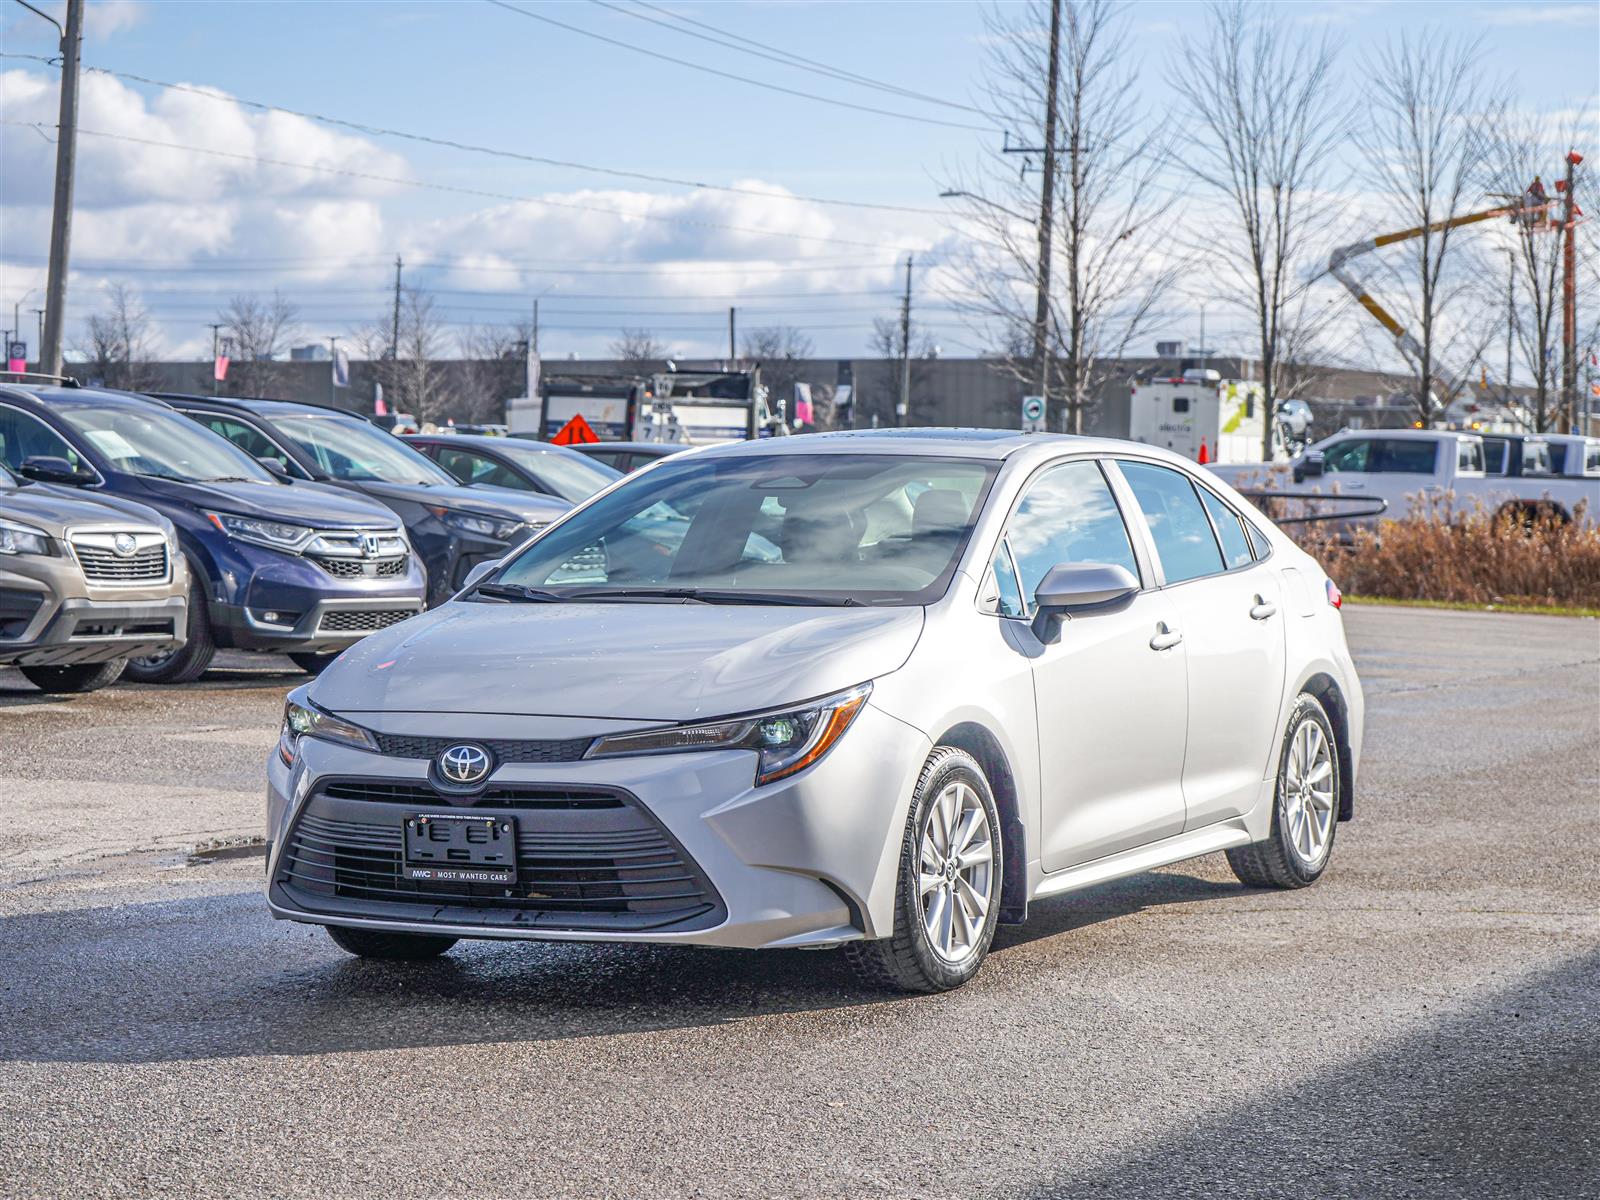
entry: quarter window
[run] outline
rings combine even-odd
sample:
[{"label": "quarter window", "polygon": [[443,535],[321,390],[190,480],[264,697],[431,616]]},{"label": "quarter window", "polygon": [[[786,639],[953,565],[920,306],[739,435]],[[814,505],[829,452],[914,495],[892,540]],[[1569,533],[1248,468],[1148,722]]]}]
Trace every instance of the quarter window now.
[{"label": "quarter window", "polygon": [[[1482,472],[1486,469],[1483,446],[1478,440],[1458,440],[1458,470]],[[1426,447],[1427,454],[1414,456],[1420,465],[1408,466],[1402,469],[1408,472],[1430,474],[1434,470],[1432,447],[1424,442],[1391,443],[1409,448],[1418,446]]]},{"label": "quarter window", "polygon": [[1253,561],[1250,543],[1242,526],[1241,518],[1219,498],[1203,487],[1198,490],[1203,503],[1211,518],[1219,540],[1227,566],[1231,568],[1247,565]]},{"label": "quarter window", "polygon": [[1159,553],[1167,583],[1172,584],[1219,572],[1224,569],[1223,557],[1209,520],[1193,483],[1186,475],[1171,469],[1137,461],[1124,461],[1118,463],[1144,514]]},{"label": "quarter window", "polygon": [[467,484],[481,484],[515,490],[533,490],[522,476],[490,458],[460,449],[440,447],[436,451],[437,461],[456,478]]},{"label": "quarter window", "polygon": [[1031,598],[1046,573],[1057,564],[1094,563],[1122,565],[1136,578],[1140,576],[1126,525],[1101,468],[1093,461],[1081,460],[1048,469],[1029,488],[1015,512],[1007,536],[1016,564],[1022,596],[1031,609]]},{"label": "quarter window", "polygon": [[1026,607],[1017,575],[1004,539],[996,549],[992,566],[997,591],[996,614],[1005,617],[1021,617],[1026,615]]}]

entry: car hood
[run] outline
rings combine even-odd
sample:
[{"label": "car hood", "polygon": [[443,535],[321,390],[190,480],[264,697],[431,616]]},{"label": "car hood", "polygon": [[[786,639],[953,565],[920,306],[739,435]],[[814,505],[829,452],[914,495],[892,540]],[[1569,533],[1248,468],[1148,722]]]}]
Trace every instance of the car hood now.
[{"label": "car hood", "polygon": [[311,699],[336,713],[399,712],[503,714],[669,722],[694,720],[765,709],[822,696],[892,672],[904,664],[922,632],[922,608],[827,608],[659,603],[490,603],[455,601],[386,631],[370,635],[340,656],[311,686]]},{"label": "car hood", "polygon": [[168,529],[171,523],[152,508],[114,496],[56,485],[33,484],[13,489],[0,487],[0,517],[21,522],[60,538],[68,527],[116,523]]},{"label": "car hood", "polygon": [[551,522],[572,508],[569,503],[554,498],[499,488],[438,485],[403,484],[378,481],[364,481],[359,485],[364,493],[386,501],[405,501],[432,507],[442,506],[539,524]]},{"label": "car hood", "polygon": [[309,526],[330,527],[394,527],[397,519],[390,510],[369,500],[328,487],[297,483],[293,485],[246,482],[222,483],[185,482],[145,476],[139,478],[152,496],[190,507]]}]

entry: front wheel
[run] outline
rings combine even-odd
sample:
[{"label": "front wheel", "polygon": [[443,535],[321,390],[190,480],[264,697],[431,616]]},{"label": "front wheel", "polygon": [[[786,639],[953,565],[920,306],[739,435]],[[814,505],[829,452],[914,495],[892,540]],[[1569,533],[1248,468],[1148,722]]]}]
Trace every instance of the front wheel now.
[{"label": "front wheel", "polygon": [[326,932],[339,947],[357,957],[399,961],[417,961],[437,957],[450,949],[458,939],[449,936],[407,933],[336,926],[326,926]]},{"label": "front wheel", "polygon": [[305,652],[296,652],[286,655],[290,660],[304,672],[313,676],[317,676],[338,657],[339,652],[322,654]]},{"label": "front wheel", "polygon": [[1243,883],[1255,887],[1302,888],[1318,880],[1331,858],[1337,825],[1340,787],[1338,742],[1333,726],[1319,700],[1308,694],[1300,695],[1287,725],[1280,761],[1270,835],[1263,841],[1226,851],[1229,866]]},{"label": "front wheel", "polygon": [[216,649],[208,614],[206,591],[200,571],[191,564],[188,601],[186,642],[175,649],[153,655],[129,659],[124,677],[137,683],[180,684],[198,680],[214,658]]},{"label": "front wheel", "polygon": [[44,692],[59,694],[73,694],[86,693],[105,687],[114,682],[122,675],[127,660],[117,660],[112,662],[58,666],[23,666],[19,668],[24,677]]},{"label": "front wheel", "polygon": [[937,992],[959,987],[975,975],[988,951],[997,923],[1003,864],[1001,826],[993,794],[980,765],[967,752],[951,747],[937,747],[925,763],[908,815],[900,861],[893,937],[847,944],[845,953],[868,983],[913,992]]}]

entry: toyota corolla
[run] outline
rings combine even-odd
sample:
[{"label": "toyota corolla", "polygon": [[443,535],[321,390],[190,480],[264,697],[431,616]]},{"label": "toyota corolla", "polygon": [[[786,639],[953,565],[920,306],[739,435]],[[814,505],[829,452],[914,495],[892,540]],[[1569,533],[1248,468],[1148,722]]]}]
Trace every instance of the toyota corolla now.
[{"label": "toyota corolla", "polygon": [[1218,850],[1247,886],[1304,888],[1327,869],[1339,822],[1351,818],[1363,718],[1362,693],[1345,643],[1338,591],[1319,566],[1229,488],[1174,454],[1122,441],[923,429],[817,435],[726,446],[666,460],[609,488],[476,577],[442,608],[366,638],[290,699],[269,769],[268,898],[274,916],[322,925],[352,954],[425,959],[468,937],[626,941],[754,948],[839,948],[875,982],[922,992],[958,986],[976,972],[1000,923],[1022,922],[1035,901]]}]

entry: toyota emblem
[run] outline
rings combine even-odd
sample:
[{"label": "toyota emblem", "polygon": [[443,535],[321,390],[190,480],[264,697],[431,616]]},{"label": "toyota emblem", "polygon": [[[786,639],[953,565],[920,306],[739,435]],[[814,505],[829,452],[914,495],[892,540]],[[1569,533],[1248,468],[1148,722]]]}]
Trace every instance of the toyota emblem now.
[{"label": "toyota emblem", "polygon": [[482,782],[490,772],[492,764],[488,752],[480,746],[464,743],[450,746],[438,755],[436,763],[440,777],[447,782],[458,786],[469,787]]},{"label": "toyota emblem", "polygon": [[117,533],[113,541],[113,549],[118,556],[124,558],[131,557],[137,549],[137,540],[133,535],[126,533]]}]

